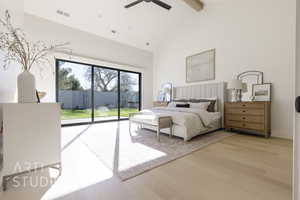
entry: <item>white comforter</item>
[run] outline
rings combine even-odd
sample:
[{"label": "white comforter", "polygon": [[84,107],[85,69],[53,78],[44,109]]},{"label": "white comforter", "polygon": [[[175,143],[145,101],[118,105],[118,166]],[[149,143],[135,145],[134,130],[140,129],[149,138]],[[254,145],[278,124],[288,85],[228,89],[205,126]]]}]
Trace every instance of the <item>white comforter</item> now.
[{"label": "white comforter", "polygon": [[162,116],[171,116],[174,124],[186,127],[188,133],[187,134],[191,133],[192,134],[198,133],[207,129],[208,129],[210,124],[221,118],[221,113],[217,112],[212,113],[202,109],[190,108],[180,108],[161,107],[157,108],[143,110],[142,109],[141,114],[145,114],[147,116],[152,116],[152,120],[155,120],[157,117]]}]

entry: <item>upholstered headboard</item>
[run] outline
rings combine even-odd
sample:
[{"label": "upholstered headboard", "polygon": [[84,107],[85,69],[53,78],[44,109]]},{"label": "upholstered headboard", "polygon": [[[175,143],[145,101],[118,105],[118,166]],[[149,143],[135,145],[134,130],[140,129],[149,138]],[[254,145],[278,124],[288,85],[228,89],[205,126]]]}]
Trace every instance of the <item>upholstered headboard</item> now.
[{"label": "upholstered headboard", "polygon": [[219,82],[221,83],[213,83],[205,84],[191,85],[178,87],[174,87],[173,90],[173,99],[191,99],[210,98],[217,97],[218,107],[218,112],[221,112],[222,116],[222,127],[224,127],[224,104],[226,97],[225,87],[225,83],[223,82]]}]

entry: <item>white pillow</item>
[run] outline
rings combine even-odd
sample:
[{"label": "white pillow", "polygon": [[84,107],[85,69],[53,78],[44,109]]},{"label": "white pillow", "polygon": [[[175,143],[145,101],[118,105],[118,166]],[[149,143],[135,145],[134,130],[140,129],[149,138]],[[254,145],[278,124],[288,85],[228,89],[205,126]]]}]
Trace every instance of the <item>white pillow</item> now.
[{"label": "white pillow", "polygon": [[218,97],[212,97],[210,98],[201,98],[199,99],[210,100],[215,100],[216,101],[214,107],[214,111],[217,112],[218,112]]},{"label": "white pillow", "polygon": [[203,110],[207,110],[207,109],[210,104],[210,102],[205,102],[193,103],[189,102],[190,106],[190,108],[195,108]]}]

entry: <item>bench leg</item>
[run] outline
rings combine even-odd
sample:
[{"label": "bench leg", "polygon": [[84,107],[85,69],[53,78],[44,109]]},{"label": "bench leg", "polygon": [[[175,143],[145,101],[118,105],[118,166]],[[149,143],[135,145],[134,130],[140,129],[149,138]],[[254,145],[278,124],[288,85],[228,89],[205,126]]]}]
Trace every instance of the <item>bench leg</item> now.
[{"label": "bench leg", "polygon": [[131,121],[129,119],[129,132],[131,135]]},{"label": "bench leg", "polygon": [[172,125],[170,127],[170,132],[169,137],[172,137],[173,136],[173,132]]},{"label": "bench leg", "polygon": [[7,187],[8,178],[4,176],[2,179],[2,190],[5,191],[6,191]]},{"label": "bench leg", "polygon": [[159,143],[160,141],[160,128],[161,127],[157,126],[157,139]]}]

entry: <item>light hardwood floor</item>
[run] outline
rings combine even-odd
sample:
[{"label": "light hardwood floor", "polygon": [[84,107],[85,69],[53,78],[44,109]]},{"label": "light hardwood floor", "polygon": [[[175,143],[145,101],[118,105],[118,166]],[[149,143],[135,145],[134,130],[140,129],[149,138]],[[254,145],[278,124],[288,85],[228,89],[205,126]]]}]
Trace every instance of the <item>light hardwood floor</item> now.
[{"label": "light hardwood floor", "polygon": [[190,155],[163,166],[134,179],[130,180],[123,184],[131,191],[135,191],[135,195],[148,199],[189,199],[214,200],[218,199],[227,200],[292,200],[292,142],[287,140],[277,139],[273,138],[267,139],[252,136],[236,135],[215,144],[209,146]]},{"label": "light hardwood floor", "polygon": [[[274,138],[266,139],[261,137],[242,135],[234,135],[191,154],[150,171],[125,182],[121,182],[117,177],[113,177],[62,196],[58,199],[82,199],[113,200],[190,200],[292,200],[292,141]],[[13,189],[4,195],[0,193],[0,199],[9,199],[12,197],[21,197],[21,199],[36,199],[41,198],[47,189],[39,189],[40,195],[34,195],[28,198],[21,191],[13,195]]]}]

